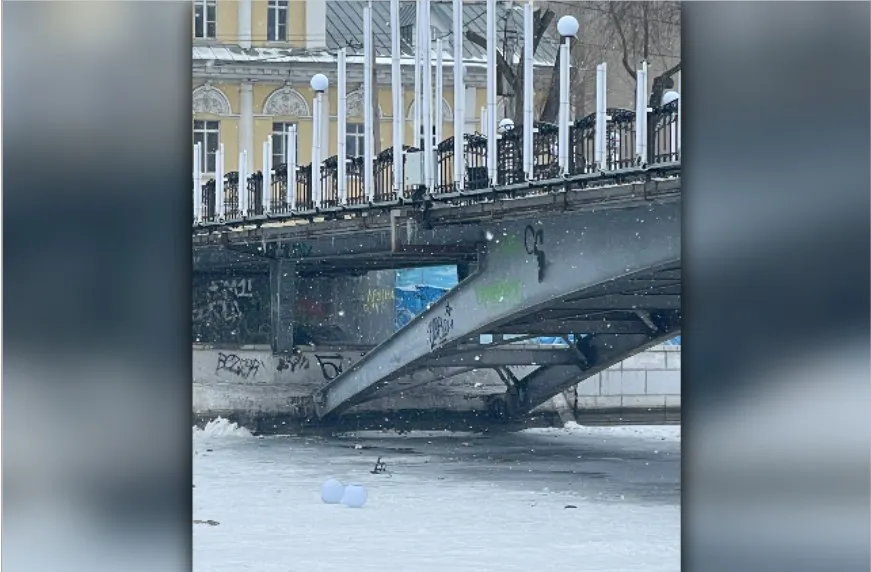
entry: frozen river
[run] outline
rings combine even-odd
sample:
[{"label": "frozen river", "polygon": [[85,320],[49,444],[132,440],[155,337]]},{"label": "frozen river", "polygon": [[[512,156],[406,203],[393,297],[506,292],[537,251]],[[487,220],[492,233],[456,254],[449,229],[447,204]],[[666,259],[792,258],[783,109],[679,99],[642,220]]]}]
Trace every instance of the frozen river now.
[{"label": "frozen river", "polygon": [[[423,432],[407,434],[367,432],[332,438],[275,437],[257,438],[220,420],[194,432],[194,519],[218,523],[194,525],[194,570],[198,572],[238,571],[283,572],[334,571],[371,572],[518,572],[559,570],[672,572],[680,569],[680,427],[585,427],[571,425],[564,429],[532,429],[518,433],[485,435]],[[319,485],[330,476],[367,486],[368,502],[362,510],[321,503]],[[386,464],[387,474],[371,474],[379,455]]]}]

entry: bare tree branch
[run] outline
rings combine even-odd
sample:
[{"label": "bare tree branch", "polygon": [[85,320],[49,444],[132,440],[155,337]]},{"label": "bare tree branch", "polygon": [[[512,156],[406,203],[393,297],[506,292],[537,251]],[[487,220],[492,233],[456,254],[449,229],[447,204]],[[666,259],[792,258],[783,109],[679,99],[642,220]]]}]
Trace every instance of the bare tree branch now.
[{"label": "bare tree branch", "polygon": [[628,43],[620,21],[622,19],[617,15],[616,8],[617,2],[608,2],[609,12],[616,31],[620,38],[622,46],[622,63],[628,74],[635,80],[637,80],[637,76],[636,72],[630,64],[629,59]]}]

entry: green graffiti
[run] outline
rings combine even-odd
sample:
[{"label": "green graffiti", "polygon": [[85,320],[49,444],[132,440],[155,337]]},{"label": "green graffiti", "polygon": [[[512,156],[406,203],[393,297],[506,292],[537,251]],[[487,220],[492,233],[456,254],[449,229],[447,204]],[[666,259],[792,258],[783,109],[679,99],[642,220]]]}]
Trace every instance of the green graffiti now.
[{"label": "green graffiti", "polygon": [[478,303],[482,305],[519,302],[522,298],[522,282],[517,280],[495,282],[494,284],[480,286],[475,289],[476,298]]},{"label": "green graffiti", "polygon": [[497,243],[497,249],[506,254],[519,254],[525,252],[524,244],[520,237],[514,235],[502,237]]}]

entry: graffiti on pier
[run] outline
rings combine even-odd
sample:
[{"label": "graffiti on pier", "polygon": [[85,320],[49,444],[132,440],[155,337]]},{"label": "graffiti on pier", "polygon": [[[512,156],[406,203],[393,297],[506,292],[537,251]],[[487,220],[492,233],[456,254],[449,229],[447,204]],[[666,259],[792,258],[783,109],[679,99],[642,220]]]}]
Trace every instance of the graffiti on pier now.
[{"label": "graffiti on pier", "polygon": [[476,299],[479,305],[488,305],[504,303],[515,303],[520,301],[522,297],[522,282],[518,280],[503,280],[492,284],[479,286],[475,288]]},{"label": "graffiti on pier", "polygon": [[339,376],[343,370],[342,356],[338,354],[322,355],[317,355],[316,353],[315,357],[320,367],[323,376],[327,381],[331,381]]},{"label": "graffiti on pier", "polygon": [[524,244],[527,254],[535,256],[538,264],[538,281],[543,282],[546,264],[546,256],[542,248],[544,243],[544,236],[543,229],[536,230],[532,225],[526,225],[524,232]]},{"label": "graffiti on pier", "polygon": [[451,316],[453,311],[449,301],[445,306],[443,315],[439,315],[432,318],[429,322],[427,330],[428,341],[431,349],[433,349],[445,341],[453,330],[454,324]]},{"label": "graffiti on pier", "polygon": [[257,375],[261,367],[265,367],[262,361],[256,358],[244,358],[235,354],[219,352],[217,364],[215,372],[216,374],[223,370],[234,374],[246,380]]},{"label": "graffiti on pier", "polygon": [[363,302],[363,308],[365,312],[370,313],[379,312],[394,305],[395,295],[394,289],[390,288],[374,288],[367,290]]},{"label": "graffiti on pier", "polygon": [[299,371],[308,370],[310,366],[310,363],[307,357],[301,354],[296,354],[287,359],[281,356],[278,360],[277,371],[283,371],[288,370],[292,373]]},{"label": "graffiti on pier", "polygon": [[268,284],[264,275],[239,276],[223,274],[201,274],[193,276],[192,319],[194,343],[257,344],[268,343],[269,338],[268,299]]}]

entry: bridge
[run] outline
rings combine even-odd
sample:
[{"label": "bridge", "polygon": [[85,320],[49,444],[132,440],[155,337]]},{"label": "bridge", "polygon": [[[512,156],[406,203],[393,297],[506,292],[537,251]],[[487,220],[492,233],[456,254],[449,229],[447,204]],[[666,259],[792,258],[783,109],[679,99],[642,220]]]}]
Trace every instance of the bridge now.
[{"label": "bridge", "polygon": [[[506,387],[491,399],[493,415],[504,419],[522,416],[566,388],[680,332],[681,254],[681,167],[677,137],[679,112],[677,100],[648,111],[641,130],[633,110],[609,109],[604,160],[594,163],[595,113],[569,125],[567,163],[560,164],[558,127],[536,123],[533,134],[533,177],[523,170],[523,125],[509,126],[497,137],[498,175],[493,181],[487,171],[487,138],[477,133],[464,135],[463,188],[454,183],[455,144],[451,138],[435,146],[436,183],[428,188],[406,177],[403,185],[395,185],[393,161],[402,159],[410,172],[419,149],[406,146],[399,155],[389,148],[374,158],[374,193],[365,197],[361,158],[348,158],[344,197],[339,193],[337,156],[318,164],[289,169],[284,165],[243,178],[228,172],[219,184],[211,180],[201,188],[201,206],[193,226],[194,272],[254,272],[269,277],[269,343],[276,354],[294,355],[303,344],[341,345],[342,339],[330,339],[328,328],[294,328],[299,287],[305,283],[310,291],[329,277],[363,276],[374,271],[449,264],[458,266],[459,284],[401,329],[366,347],[346,367],[336,366],[337,375],[312,391],[314,409],[320,419],[341,415],[358,404],[480,369],[495,371]],[[523,342],[541,336],[563,336],[567,347],[549,349]],[[647,132],[644,154],[637,153],[636,134]],[[312,175],[320,177],[320,193],[312,193]]]}]

